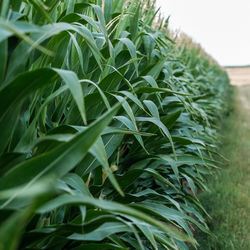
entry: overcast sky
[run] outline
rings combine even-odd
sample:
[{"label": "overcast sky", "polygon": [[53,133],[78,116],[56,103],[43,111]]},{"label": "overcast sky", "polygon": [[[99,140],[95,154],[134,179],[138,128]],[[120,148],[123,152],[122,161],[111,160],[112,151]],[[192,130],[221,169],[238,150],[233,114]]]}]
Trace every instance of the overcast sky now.
[{"label": "overcast sky", "polygon": [[250,0],[156,0],[158,6],[161,6],[161,11],[166,17],[171,14],[170,27],[174,29],[179,29],[183,31],[193,38],[197,42],[199,42],[206,51],[211,55],[222,65],[243,65],[250,64]]}]

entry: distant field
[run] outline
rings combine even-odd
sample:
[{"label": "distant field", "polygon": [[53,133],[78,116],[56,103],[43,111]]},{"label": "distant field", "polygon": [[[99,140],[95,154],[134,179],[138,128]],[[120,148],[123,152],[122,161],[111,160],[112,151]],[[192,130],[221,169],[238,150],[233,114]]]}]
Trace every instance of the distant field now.
[{"label": "distant field", "polygon": [[247,85],[249,84],[250,86],[250,66],[248,67],[226,67],[226,69],[229,75],[231,82],[232,85],[239,85],[237,86]]}]

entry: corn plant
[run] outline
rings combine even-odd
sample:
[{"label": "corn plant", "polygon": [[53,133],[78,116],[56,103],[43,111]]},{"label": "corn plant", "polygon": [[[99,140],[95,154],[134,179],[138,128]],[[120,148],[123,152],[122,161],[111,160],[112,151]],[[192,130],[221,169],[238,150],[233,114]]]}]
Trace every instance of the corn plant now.
[{"label": "corn plant", "polygon": [[224,71],[195,45],[185,42],[180,44],[169,37],[167,24],[155,22],[156,13],[153,1],[123,0],[3,0],[0,5],[0,170],[0,249],[75,249],[185,249],[196,244],[193,234],[194,227],[210,234],[204,219],[206,213],[197,197],[197,190],[206,190],[205,178],[216,167],[217,121],[225,110],[224,101],[229,79]]}]

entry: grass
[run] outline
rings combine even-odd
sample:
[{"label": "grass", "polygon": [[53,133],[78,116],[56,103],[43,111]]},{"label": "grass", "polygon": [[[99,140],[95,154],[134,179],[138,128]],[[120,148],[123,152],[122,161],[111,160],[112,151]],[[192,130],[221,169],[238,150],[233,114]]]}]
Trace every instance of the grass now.
[{"label": "grass", "polygon": [[250,100],[250,85],[244,87],[240,87],[235,90],[234,101],[234,108],[232,113],[224,123],[223,128],[223,144],[221,151],[229,160],[221,172],[209,182],[210,193],[202,193],[200,197],[202,202],[210,215],[212,216],[212,220],[208,223],[211,230],[216,237],[211,237],[204,234],[199,235],[200,249],[208,250],[209,249],[234,249],[241,250],[250,249],[250,236],[249,232],[250,226],[250,155],[250,112],[249,108]]}]

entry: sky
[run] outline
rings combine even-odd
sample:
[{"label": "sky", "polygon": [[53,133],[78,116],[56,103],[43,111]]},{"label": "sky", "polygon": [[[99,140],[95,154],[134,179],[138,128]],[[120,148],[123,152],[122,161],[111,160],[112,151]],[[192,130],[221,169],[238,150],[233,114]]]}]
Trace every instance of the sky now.
[{"label": "sky", "polygon": [[166,17],[170,15],[170,28],[181,30],[193,38],[196,42],[200,43],[203,48],[223,66],[234,65],[250,65],[250,0],[156,0],[157,6],[161,6],[161,13]]}]

